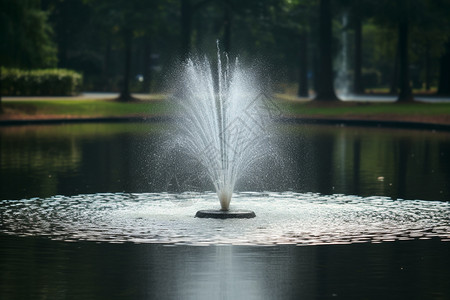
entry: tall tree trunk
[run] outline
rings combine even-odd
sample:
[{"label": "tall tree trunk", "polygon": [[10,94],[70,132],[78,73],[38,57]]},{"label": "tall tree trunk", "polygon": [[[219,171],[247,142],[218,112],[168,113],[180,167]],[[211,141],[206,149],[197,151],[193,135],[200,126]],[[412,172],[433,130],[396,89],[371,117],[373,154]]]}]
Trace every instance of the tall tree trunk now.
[{"label": "tall tree trunk", "polygon": [[431,66],[430,47],[430,42],[428,39],[426,43],[425,58],[425,87],[426,91],[429,91],[431,86]]},{"label": "tall tree trunk", "polygon": [[[409,66],[408,47],[408,22],[407,15],[401,17],[398,26],[399,55],[400,61],[400,92],[397,101],[400,102],[409,102],[414,100],[410,84]],[[407,12],[404,13],[407,14]]]},{"label": "tall tree trunk", "polygon": [[307,60],[307,46],[308,48],[307,39],[307,32],[303,31],[300,36],[299,38],[300,42],[299,57],[299,80],[298,93],[297,93],[299,97],[307,97],[309,96],[308,89],[308,79],[307,75],[308,71]]},{"label": "tall tree trunk", "polygon": [[111,47],[112,49],[111,42],[111,34],[107,32],[106,43],[105,51],[104,55],[103,74],[103,90],[108,92],[112,90],[111,83]]},{"label": "tall tree trunk", "polygon": [[230,53],[231,49],[231,16],[232,18],[230,4],[228,0],[225,1],[224,28],[224,42],[223,40],[224,45],[224,49],[226,53]]},{"label": "tall tree trunk", "polygon": [[354,41],[355,45],[355,49],[354,72],[354,94],[364,94],[364,89],[362,81],[362,24],[360,16],[356,16],[354,21],[355,27],[355,39]]},{"label": "tall tree trunk", "polygon": [[191,34],[192,28],[191,24],[192,20],[192,8],[190,0],[182,0],[181,3],[181,51],[182,59],[184,60],[188,58],[191,50]]},{"label": "tall tree trunk", "polygon": [[397,94],[398,90],[398,80],[399,74],[398,76],[399,70],[398,72],[399,66],[399,49],[398,45],[399,43],[397,41],[396,54],[395,52],[394,64],[394,68],[392,74],[389,93],[394,95]]},{"label": "tall tree trunk", "polygon": [[317,94],[315,100],[322,101],[337,101],[338,99],[335,93],[333,83],[332,54],[332,21],[330,5],[330,0],[321,0],[319,8],[319,49],[320,57],[319,80],[319,85],[317,89]]},{"label": "tall tree trunk", "polygon": [[2,102],[2,94],[3,90],[2,89],[3,85],[2,82],[3,84],[2,75],[2,64],[0,64],[0,115],[3,111]]},{"label": "tall tree trunk", "polygon": [[132,101],[133,99],[130,93],[129,86],[130,82],[131,66],[131,61],[132,39],[132,32],[129,28],[124,31],[125,54],[125,62],[124,69],[123,84],[121,93],[118,99],[120,101],[125,102]]},{"label": "tall tree trunk", "polygon": [[319,76],[320,70],[320,60],[317,49],[315,50],[317,51],[313,51],[313,68],[314,72],[313,77],[313,88],[316,94],[316,96],[320,85],[320,80]]},{"label": "tall tree trunk", "polygon": [[442,56],[440,60],[440,72],[439,79],[438,94],[441,95],[450,95],[450,39],[446,44],[446,50],[444,54]]},{"label": "tall tree trunk", "polygon": [[145,37],[144,48],[144,58],[143,62],[144,64],[143,75],[144,79],[142,88],[142,92],[146,93],[150,93],[151,91],[151,71],[152,65],[151,67],[152,62],[151,57],[151,42],[149,37]]}]

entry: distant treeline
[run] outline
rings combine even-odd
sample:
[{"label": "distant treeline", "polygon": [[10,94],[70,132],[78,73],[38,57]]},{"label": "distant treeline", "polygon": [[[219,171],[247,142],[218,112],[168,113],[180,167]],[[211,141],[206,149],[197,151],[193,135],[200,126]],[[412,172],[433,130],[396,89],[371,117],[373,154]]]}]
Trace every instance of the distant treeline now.
[{"label": "distant treeline", "polygon": [[[262,62],[266,74],[276,83],[297,83],[299,96],[307,96],[312,89],[322,99],[334,98],[333,79],[343,71],[349,90],[355,93],[364,93],[366,88],[383,87],[407,100],[412,86],[426,90],[437,89],[439,94],[450,94],[450,0],[256,0],[66,0],[0,0],[0,64],[5,67],[27,69],[56,67],[76,70],[84,75],[84,90],[121,91],[125,97],[131,91],[147,92],[160,90],[171,73],[180,66],[180,62],[192,55],[208,55],[213,59],[216,52],[216,40],[220,41],[221,49],[249,64]],[[346,49],[347,69],[343,70],[343,49]]]}]

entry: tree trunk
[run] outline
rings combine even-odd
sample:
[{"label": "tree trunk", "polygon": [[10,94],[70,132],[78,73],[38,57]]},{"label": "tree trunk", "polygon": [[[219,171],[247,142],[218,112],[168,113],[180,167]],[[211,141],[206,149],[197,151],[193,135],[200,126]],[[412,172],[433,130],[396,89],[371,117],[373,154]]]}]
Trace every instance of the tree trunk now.
[{"label": "tree trunk", "polygon": [[409,68],[408,45],[408,21],[407,16],[402,16],[399,22],[398,27],[399,55],[400,63],[400,92],[397,101],[400,102],[409,102],[414,101],[410,84]]},{"label": "tree trunk", "polygon": [[313,77],[313,88],[316,94],[316,96],[320,85],[320,80],[319,76],[320,70],[319,72],[320,66],[319,57],[317,49],[313,53],[313,68],[314,72]]},{"label": "tree trunk", "polygon": [[354,72],[354,94],[364,94],[364,89],[362,79],[362,23],[360,17],[356,15],[355,20],[355,49]]},{"label": "tree trunk", "polygon": [[0,114],[3,113],[2,100],[2,80],[3,82],[2,77],[2,66],[0,63]]},{"label": "tree trunk", "polygon": [[134,100],[130,93],[129,87],[131,70],[131,59],[132,37],[132,31],[128,29],[127,28],[124,32],[125,52],[125,62],[124,69],[123,84],[121,93],[118,99],[120,101],[124,102],[128,102]]},{"label": "tree trunk", "polygon": [[319,8],[319,51],[320,55],[319,78],[319,85],[317,89],[317,94],[315,100],[322,101],[337,101],[338,99],[335,93],[333,83],[332,54],[332,21],[330,5],[330,0],[321,0]]},{"label": "tree trunk", "polygon": [[441,95],[450,95],[450,39],[446,44],[446,50],[444,54],[442,56],[440,60],[440,72],[439,79],[438,94]]},{"label": "tree trunk", "polygon": [[104,91],[108,91],[109,93],[112,89],[111,82],[111,47],[112,49],[111,42],[111,35],[112,34],[108,33],[106,39],[106,44],[104,56],[103,73],[103,80],[102,87]]},{"label": "tree trunk", "polygon": [[305,31],[303,32],[302,32],[299,38],[300,42],[299,61],[299,77],[298,96],[301,97],[307,97],[309,96],[308,89],[308,79],[307,75],[308,71],[307,60],[307,32]]},{"label": "tree trunk", "polygon": [[144,64],[143,75],[144,79],[143,81],[142,92],[146,93],[150,93],[151,91],[151,71],[152,65],[151,67],[152,62],[151,57],[151,42],[149,37],[145,37],[144,48],[144,58],[143,62]]},{"label": "tree trunk", "polygon": [[426,91],[429,91],[431,86],[431,66],[430,47],[430,42],[428,39],[426,43],[425,58],[425,87]]},{"label": "tree trunk", "polygon": [[181,3],[181,51],[182,59],[185,60],[188,58],[191,50],[191,35],[192,27],[191,29],[192,11],[192,7],[190,1],[191,0],[182,0]]},{"label": "tree trunk", "polygon": [[394,95],[397,94],[398,84],[398,78],[399,60],[399,49],[398,45],[399,43],[397,41],[396,54],[395,52],[394,64],[394,68],[392,74],[391,80],[390,89],[389,93]]},{"label": "tree trunk", "polygon": [[229,1],[225,1],[225,6],[224,25],[224,49],[226,53],[230,53],[231,49],[231,9]]}]

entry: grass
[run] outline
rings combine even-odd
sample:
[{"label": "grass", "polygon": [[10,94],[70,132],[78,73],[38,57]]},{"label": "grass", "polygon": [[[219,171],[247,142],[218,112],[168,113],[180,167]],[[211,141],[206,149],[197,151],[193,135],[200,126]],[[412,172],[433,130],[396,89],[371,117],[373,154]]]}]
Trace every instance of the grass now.
[{"label": "grass", "polygon": [[168,105],[162,101],[146,101],[126,103],[108,100],[96,100],[84,99],[82,100],[42,100],[36,101],[30,100],[26,101],[16,100],[3,102],[3,108],[5,115],[28,116],[48,116],[52,115],[78,117],[106,117],[117,116],[140,115],[158,115],[167,113],[168,109]]},{"label": "grass", "polygon": [[[0,115],[0,119],[21,118],[37,118],[56,117],[71,118],[82,117],[109,117],[132,116],[165,115],[170,114],[172,110],[167,102],[162,100],[145,101],[125,103],[108,100],[92,99],[74,100],[6,100],[2,101],[4,113]],[[375,117],[380,116],[439,116],[441,117],[450,116],[450,103],[410,103],[406,104],[390,103],[367,103],[345,102],[326,103],[311,101],[294,101],[277,97],[276,104],[283,114],[291,115],[332,117],[347,116],[370,116]]]},{"label": "grass", "polygon": [[390,103],[348,103],[326,104],[311,102],[299,102],[295,103],[291,102],[282,102],[281,106],[283,110],[289,114],[300,115],[322,115],[326,116],[349,115],[450,115],[450,103],[410,103],[406,104]]}]

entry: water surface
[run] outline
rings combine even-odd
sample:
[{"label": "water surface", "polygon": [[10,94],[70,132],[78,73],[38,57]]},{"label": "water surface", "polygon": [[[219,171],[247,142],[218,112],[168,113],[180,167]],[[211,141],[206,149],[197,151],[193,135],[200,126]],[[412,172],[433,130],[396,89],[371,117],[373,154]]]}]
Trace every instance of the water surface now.
[{"label": "water surface", "polygon": [[[20,199],[52,196],[120,192],[159,192],[210,191],[214,188],[206,176],[202,176],[196,161],[191,161],[177,151],[167,152],[166,142],[170,138],[166,125],[132,124],[86,124],[51,126],[9,126],[0,128],[0,180],[1,184],[0,199]],[[238,182],[237,191],[266,191],[356,195],[361,196],[385,196],[394,199],[449,201],[450,197],[450,133],[446,132],[329,126],[280,126],[277,135],[278,153],[267,159]]]},{"label": "water surface", "polygon": [[328,126],[280,126],[277,141],[280,150],[241,179],[231,207],[253,209],[258,216],[252,220],[201,220],[193,218],[197,209],[213,208],[219,204],[211,192],[212,185],[195,166],[195,161],[189,161],[178,151],[167,152],[167,125],[131,124],[88,124],[49,126],[0,126],[0,299],[299,299],[303,298],[380,299],[450,299],[450,262],[449,221],[450,177],[450,134],[445,132]]}]

